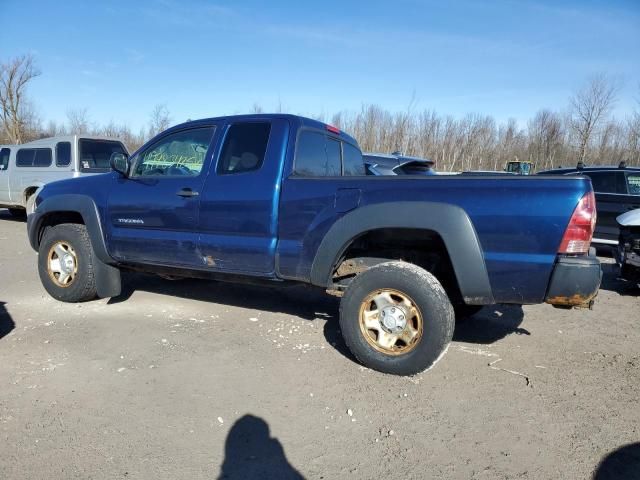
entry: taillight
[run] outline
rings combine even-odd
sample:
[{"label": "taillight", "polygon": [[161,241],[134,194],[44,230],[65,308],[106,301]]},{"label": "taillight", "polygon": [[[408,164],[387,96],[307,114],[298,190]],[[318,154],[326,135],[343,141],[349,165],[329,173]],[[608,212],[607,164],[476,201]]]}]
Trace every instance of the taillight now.
[{"label": "taillight", "polygon": [[594,191],[590,191],[583,196],[578,203],[574,211],[563,237],[558,253],[565,254],[583,254],[588,253],[596,222],[596,208]]}]

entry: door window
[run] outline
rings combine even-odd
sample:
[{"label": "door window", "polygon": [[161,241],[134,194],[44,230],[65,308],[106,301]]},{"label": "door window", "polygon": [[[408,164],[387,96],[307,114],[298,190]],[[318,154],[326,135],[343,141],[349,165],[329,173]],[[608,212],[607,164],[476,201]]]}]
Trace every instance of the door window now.
[{"label": "door window", "polygon": [[10,153],[10,149],[6,148],[4,148],[0,150],[0,171],[3,171],[8,169]]},{"label": "door window", "polygon": [[268,142],[271,127],[271,123],[259,122],[252,122],[248,123],[239,123],[231,125],[227,133],[217,169],[219,174],[237,174],[256,170],[260,169],[263,164]]},{"label": "door window", "polygon": [[131,159],[134,165],[132,177],[156,177],[197,176],[201,173],[204,163],[206,154],[215,130],[215,126],[210,126],[179,131],[165,136],[139,154],[137,159]]}]

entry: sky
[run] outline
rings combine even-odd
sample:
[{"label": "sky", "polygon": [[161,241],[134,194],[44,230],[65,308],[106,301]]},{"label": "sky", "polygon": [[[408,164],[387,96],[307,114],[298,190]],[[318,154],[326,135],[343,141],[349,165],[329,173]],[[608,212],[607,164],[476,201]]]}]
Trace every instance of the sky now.
[{"label": "sky", "polygon": [[555,0],[435,1],[423,0],[314,1],[146,0],[59,1],[0,0],[0,61],[25,53],[32,53],[42,74],[31,82],[28,93],[43,121],[64,121],[69,109],[87,108],[91,120],[98,124],[125,123],[135,130],[144,127],[155,104],[166,104],[174,123],[197,118],[250,112],[256,103],[266,111],[280,110],[312,116],[323,115],[328,119],[337,111],[358,111],[363,104],[376,104],[391,111],[435,109],[439,113],[461,117],[470,112],[491,115],[501,122],[514,117],[523,127],[539,108],[566,109],[569,97],[592,75],[603,72],[618,83],[620,91],[614,114],[623,119],[640,102],[640,0]]}]

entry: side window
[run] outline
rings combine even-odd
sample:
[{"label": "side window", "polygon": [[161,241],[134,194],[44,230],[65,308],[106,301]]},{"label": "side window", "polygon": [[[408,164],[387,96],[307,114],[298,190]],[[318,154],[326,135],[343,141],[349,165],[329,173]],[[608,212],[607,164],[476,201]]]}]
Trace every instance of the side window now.
[{"label": "side window", "polygon": [[295,174],[302,176],[341,176],[341,169],[340,142],[336,141],[321,133],[313,131],[302,131],[298,138],[295,160]]},{"label": "side window", "polygon": [[10,149],[6,148],[4,148],[0,150],[0,171],[6,170],[8,169],[10,153]]},{"label": "side window", "polygon": [[226,136],[218,164],[217,170],[218,174],[234,174],[252,171],[260,169],[263,164],[271,128],[271,124],[263,122],[250,122],[246,123],[237,123],[230,126]]},{"label": "side window", "polygon": [[595,193],[618,193],[617,189],[615,172],[601,171],[603,172],[593,172],[585,173],[585,175],[591,178],[592,183]]},{"label": "side window", "polygon": [[18,150],[16,158],[16,166],[21,167],[47,167],[51,165],[52,161],[52,150],[49,148],[38,148],[36,149],[22,149]]},{"label": "side window", "polygon": [[56,146],[56,166],[60,167],[69,166],[71,162],[71,142],[58,142]]},{"label": "side window", "polygon": [[640,195],[640,174],[629,174],[627,177],[628,194],[633,195]]},{"label": "side window", "polygon": [[211,126],[179,131],[166,136],[144,150],[133,161],[134,165],[132,177],[149,176],[198,176],[202,169],[207,151],[215,130],[215,126]]},{"label": "side window", "polygon": [[35,150],[31,149],[21,149],[17,151],[16,160],[16,167],[29,167],[33,166],[33,162],[35,154]]},{"label": "side window", "polygon": [[35,152],[34,167],[47,167],[51,166],[52,162],[52,149],[47,148],[45,149],[36,149]]},{"label": "side window", "polygon": [[343,143],[343,170],[345,176],[359,176],[366,175],[364,162],[363,162],[361,150],[352,145],[347,143]]}]

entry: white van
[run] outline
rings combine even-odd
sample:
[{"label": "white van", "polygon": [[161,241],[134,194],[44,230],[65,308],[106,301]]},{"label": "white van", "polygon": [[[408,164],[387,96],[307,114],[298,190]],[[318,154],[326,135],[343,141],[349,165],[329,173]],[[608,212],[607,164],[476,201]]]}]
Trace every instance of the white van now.
[{"label": "white van", "polygon": [[120,140],[106,137],[84,136],[73,135],[47,138],[19,145],[0,145],[0,208],[5,207],[15,216],[22,216],[32,211],[36,191],[45,184],[58,180],[84,175],[108,172],[110,168],[109,162],[112,153],[128,153],[126,148]]}]

